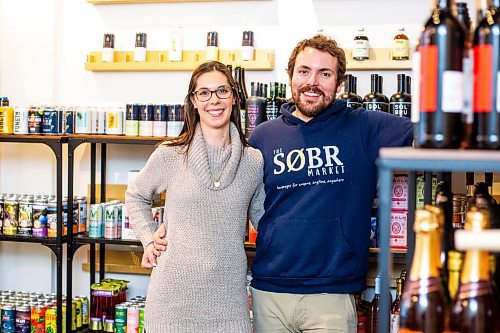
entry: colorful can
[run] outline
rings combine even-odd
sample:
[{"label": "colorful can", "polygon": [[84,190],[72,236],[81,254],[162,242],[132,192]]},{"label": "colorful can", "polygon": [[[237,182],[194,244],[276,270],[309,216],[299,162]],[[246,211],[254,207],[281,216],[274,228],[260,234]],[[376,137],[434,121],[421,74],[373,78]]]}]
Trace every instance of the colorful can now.
[{"label": "colorful can", "polygon": [[37,198],[33,204],[33,228],[32,230],[33,236],[42,237],[48,237],[48,232],[47,228],[48,220],[47,209],[48,201],[44,198]]},{"label": "colorful can", "polygon": [[80,134],[90,134],[91,132],[91,114],[92,116],[91,109],[88,107],[78,107],[75,113],[75,133]]},{"label": "colorful can", "polygon": [[62,131],[62,112],[58,110],[54,109],[45,109],[43,112],[42,123],[43,121],[43,134],[48,135],[59,135]]},{"label": "colorful can", "polygon": [[28,116],[29,118],[28,112],[28,108],[24,107],[16,107],[14,110],[14,134],[19,134],[24,135],[29,133],[28,128]]},{"label": "colorful can", "polygon": [[103,229],[104,229],[103,218],[103,206],[100,204],[91,204],[90,207],[89,233],[89,238],[100,238],[104,236]]},{"label": "colorful can", "polygon": [[18,233],[18,229],[19,203],[16,197],[11,197],[6,199],[4,204],[5,208],[5,212],[3,222],[3,233],[6,235],[14,235]]},{"label": "colorful can", "polygon": [[164,105],[155,105],[154,111],[153,132],[153,136],[158,137],[163,137],[167,135],[167,113],[168,105],[162,104]]},{"label": "colorful can", "polygon": [[118,333],[126,333],[127,329],[127,307],[123,304],[119,304],[115,306],[115,332]]},{"label": "colorful can", "polygon": [[9,106],[9,101],[8,97],[4,96],[3,96],[1,97],[0,98],[0,106]]},{"label": "colorful can", "polygon": [[[3,222],[5,214],[5,200],[4,196],[0,194],[0,234],[4,233],[3,232]],[[1,306],[1,302],[0,304]]]},{"label": "colorful can", "polygon": [[138,333],[139,329],[139,309],[136,305],[132,305],[127,308],[127,325],[126,332],[129,333]]},{"label": "colorful can", "polygon": [[87,231],[87,200],[85,196],[77,196],[76,199],[78,210],[78,232],[82,233]]},{"label": "colorful can", "polygon": [[153,134],[154,111],[154,109],[155,105],[151,104],[147,104],[149,105],[141,105],[140,107],[139,132],[139,136],[152,136]]},{"label": "colorful can", "polygon": [[139,305],[139,333],[144,333],[145,319],[144,320],[145,309],[143,304]]},{"label": "colorful can", "polygon": [[105,225],[104,238],[110,239],[114,239],[118,238],[118,206],[115,204],[109,204],[104,207],[105,217]]},{"label": "colorful can", "polygon": [[105,134],[105,127],[106,129],[105,123],[106,115],[105,111],[99,108],[95,107],[93,107],[91,113],[91,133],[94,134]]},{"label": "colorful can", "polygon": [[138,136],[139,134],[139,122],[140,114],[139,105],[137,104],[127,104],[126,108],[125,131],[125,135],[128,136]]},{"label": "colorful can", "polygon": [[15,333],[16,331],[16,309],[15,305],[11,304],[4,304],[2,305],[1,314],[1,332],[4,333]]},{"label": "colorful can", "polygon": [[46,310],[45,315],[45,332],[48,333],[56,333],[57,331],[57,308],[56,306],[52,306]]},{"label": "colorful can", "polygon": [[19,202],[19,221],[18,234],[23,235],[31,235],[33,227],[33,206],[34,204],[33,197],[26,197]]},{"label": "colorful can", "polygon": [[82,306],[82,301],[79,297],[75,297],[73,302],[75,303],[76,320],[76,324],[77,328],[81,328],[83,325]]},{"label": "colorful can", "polygon": [[67,109],[63,109],[63,124],[62,128],[64,134],[71,134],[75,133],[75,126],[74,121],[75,113],[74,109],[70,108],[65,108]]},{"label": "colorful can", "polygon": [[81,300],[82,306],[82,321],[83,325],[88,325],[89,323],[89,302],[87,297],[85,296],[76,296]]},{"label": "colorful can", "polygon": [[4,106],[0,107],[0,134],[13,134],[14,126],[14,109],[11,107],[7,106]]},{"label": "colorful can", "polygon": [[45,331],[45,319],[46,307],[42,305],[39,304],[31,308],[31,332],[35,332],[38,333],[40,332],[44,333]]},{"label": "colorful can", "polygon": [[38,135],[43,133],[43,109],[41,109],[37,107],[30,107],[28,111],[28,133],[30,134],[34,134]]},{"label": "colorful can", "polygon": [[53,238],[57,237],[57,202],[55,198],[54,199],[50,199],[48,202],[47,209],[47,233],[48,237]]},{"label": "colorful can", "polygon": [[105,133],[109,135],[123,135],[124,133],[123,124],[124,112],[123,108],[119,107],[111,107],[106,109],[106,128]]}]

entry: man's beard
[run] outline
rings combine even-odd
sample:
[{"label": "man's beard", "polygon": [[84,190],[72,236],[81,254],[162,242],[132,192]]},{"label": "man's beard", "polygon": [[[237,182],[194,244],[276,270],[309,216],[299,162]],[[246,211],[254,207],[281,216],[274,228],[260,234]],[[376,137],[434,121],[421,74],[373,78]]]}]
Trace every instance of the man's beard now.
[{"label": "man's beard", "polygon": [[[333,100],[333,98],[328,102],[327,97],[322,91],[317,88],[309,86],[307,86],[300,89],[294,94],[293,98],[297,108],[301,113],[307,117],[311,118],[319,115],[323,113]],[[323,97],[317,102],[312,102],[302,101],[300,97],[302,93],[308,91],[317,94]]]}]

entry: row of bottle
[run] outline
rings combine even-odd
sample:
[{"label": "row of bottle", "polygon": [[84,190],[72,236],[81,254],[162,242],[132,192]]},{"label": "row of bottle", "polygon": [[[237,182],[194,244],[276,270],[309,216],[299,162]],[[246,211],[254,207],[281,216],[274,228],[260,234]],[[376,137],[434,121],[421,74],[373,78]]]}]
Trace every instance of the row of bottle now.
[{"label": "row of bottle", "polygon": [[397,77],[398,87],[396,92],[389,98],[383,94],[383,77],[377,74],[371,74],[371,92],[367,94],[363,98],[357,94],[357,77],[347,73],[344,85],[344,92],[337,97],[340,99],[346,100],[348,106],[354,109],[361,107],[367,110],[385,112],[403,117],[411,117],[411,77],[404,74],[398,74]]},{"label": "row of bottle", "polygon": [[437,0],[431,9],[432,13],[423,28],[417,51],[414,56],[413,77],[415,83],[413,121],[415,125],[415,143],[417,147],[432,148],[451,148],[470,147],[480,149],[500,149],[500,105],[498,95],[498,74],[500,70],[500,15],[499,10],[500,0],[485,0],[478,3],[478,23],[474,31],[464,5],[458,6],[461,11],[457,16],[457,7],[454,0]]},{"label": "row of bottle", "polygon": [[[393,41],[390,57],[393,60],[409,60],[410,56],[410,45],[408,37],[406,36],[404,28],[400,28],[397,34],[394,36]],[[353,42],[352,57],[353,60],[361,61],[370,60],[370,48],[369,39],[365,33],[365,28],[361,28],[358,33],[354,38]]]}]

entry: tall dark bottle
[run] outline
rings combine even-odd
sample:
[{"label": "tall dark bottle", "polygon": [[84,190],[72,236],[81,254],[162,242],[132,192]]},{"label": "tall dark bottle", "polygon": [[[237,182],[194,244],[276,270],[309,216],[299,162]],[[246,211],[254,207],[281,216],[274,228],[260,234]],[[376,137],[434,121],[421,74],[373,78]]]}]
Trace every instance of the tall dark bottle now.
[{"label": "tall dark bottle", "polygon": [[419,103],[419,109],[412,112],[420,112],[414,120],[418,119],[415,135],[415,143],[418,147],[441,148],[460,148],[462,136],[462,114],[464,106],[464,83],[463,62],[465,35],[463,26],[456,18],[453,11],[454,0],[437,0],[437,6],[433,9],[433,13],[426,23],[420,38],[419,49],[420,56]]},{"label": "tall dark bottle", "polygon": [[267,120],[266,111],[266,99],[258,95],[258,86],[256,82],[251,82],[251,96],[247,99],[246,104],[246,110],[245,133],[246,137],[250,137],[255,127],[259,124]]},{"label": "tall dark bottle", "polygon": [[398,84],[398,88],[396,93],[391,96],[389,106],[389,113],[402,117],[411,118],[411,96],[406,91],[407,87],[406,74],[398,74],[397,76]]},{"label": "tall dark bottle", "polygon": [[415,212],[414,230],[416,234],[414,255],[409,278],[406,283],[401,303],[400,324],[400,332],[406,333],[411,332],[442,333],[445,328],[445,315],[446,311],[444,298],[439,277],[438,264],[438,257],[439,249],[435,240],[439,238],[439,223],[435,214],[430,211],[417,209]]},{"label": "tall dark bottle", "polygon": [[[454,305],[451,312],[451,330],[455,332],[466,333],[495,333],[500,331],[498,308],[494,298],[490,280],[489,263],[489,256],[488,252],[475,249],[466,250],[460,281],[460,285]],[[481,211],[475,208],[472,208],[467,214],[465,225],[465,229],[471,231],[481,231],[488,228],[488,223],[489,215],[487,211]]]},{"label": "tall dark bottle", "polygon": [[500,70],[500,14],[497,12],[493,13],[493,2],[490,0],[487,6],[483,6],[480,11],[482,17],[474,33],[473,51],[475,60],[473,69],[474,75],[473,102],[474,119],[473,121],[472,142],[472,147],[482,149],[496,149],[500,147],[500,101],[497,96],[498,86],[498,73]]},{"label": "tall dark bottle", "polygon": [[270,85],[270,96],[266,101],[266,112],[267,120],[271,120],[277,118],[279,115],[280,108],[282,103],[278,96],[279,96],[279,83],[277,82],[271,82]]},{"label": "tall dark bottle", "polygon": [[363,102],[363,107],[367,110],[375,111],[388,112],[388,102],[389,104],[388,98],[381,93],[381,89],[380,84],[381,82],[378,74],[371,74],[371,92],[364,97]]},{"label": "tall dark bottle", "polygon": [[[381,294],[381,276],[377,275],[375,279],[375,291],[374,296],[368,308],[368,313],[366,329],[367,333],[378,333],[378,323],[380,310]],[[389,305],[393,302],[390,294],[385,296],[389,298]]]},{"label": "tall dark bottle", "polygon": [[238,66],[234,68],[234,77],[237,87],[237,92],[240,99],[240,117],[241,125],[244,132],[246,127],[246,125],[245,127],[246,119],[246,101],[248,97],[244,89],[243,90],[243,85],[242,68]]},{"label": "tall dark bottle", "polygon": [[338,98],[346,101],[348,107],[351,107],[353,110],[362,107],[362,98],[358,95],[357,95],[355,91],[356,89],[354,82],[355,82],[355,78],[352,74],[348,74],[347,73],[346,78],[344,85],[344,93],[340,94]]}]

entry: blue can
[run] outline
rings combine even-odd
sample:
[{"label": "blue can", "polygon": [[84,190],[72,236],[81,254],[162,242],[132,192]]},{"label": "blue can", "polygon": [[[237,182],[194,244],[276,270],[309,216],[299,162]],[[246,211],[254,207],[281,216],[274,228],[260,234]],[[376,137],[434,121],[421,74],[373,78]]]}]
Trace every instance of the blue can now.
[{"label": "blue can", "polygon": [[16,333],[30,333],[31,323],[31,311],[30,307],[26,305],[22,305],[22,306],[17,307],[16,316]]},{"label": "blue can", "polygon": [[63,133],[66,134],[71,134],[75,133],[74,128],[74,111],[70,109],[67,109],[63,111]]},{"label": "blue can", "polygon": [[43,113],[43,134],[54,135],[56,135],[62,133],[62,112],[61,110],[49,109],[45,109]]},{"label": "blue can", "polygon": [[16,331],[16,310],[14,305],[8,304],[4,304],[2,305],[1,316],[1,332],[4,333],[15,333]]},{"label": "blue can", "polygon": [[90,204],[90,209],[89,232],[89,238],[100,238],[104,237],[104,210],[102,204]]}]

